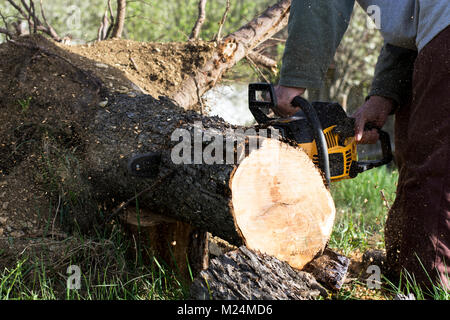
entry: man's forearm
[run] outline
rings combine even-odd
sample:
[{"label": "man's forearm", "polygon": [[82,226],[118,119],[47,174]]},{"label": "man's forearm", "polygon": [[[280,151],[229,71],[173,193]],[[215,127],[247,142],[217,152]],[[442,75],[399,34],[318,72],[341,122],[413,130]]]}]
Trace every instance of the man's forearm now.
[{"label": "man's forearm", "polygon": [[369,96],[380,96],[394,100],[397,106],[405,104],[409,100],[411,93],[414,62],[417,56],[417,51],[398,47],[388,44],[386,44],[382,49],[376,66],[374,79],[373,80]]},{"label": "man's forearm", "polygon": [[348,26],[350,18],[354,5],[354,0],[292,0],[290,16],[288,28],[288,37],[282,63],[281,75],[279,84],[284,86],[308,88],[317,88],[321,87],[324,76],[334,56],[336,50]]}]

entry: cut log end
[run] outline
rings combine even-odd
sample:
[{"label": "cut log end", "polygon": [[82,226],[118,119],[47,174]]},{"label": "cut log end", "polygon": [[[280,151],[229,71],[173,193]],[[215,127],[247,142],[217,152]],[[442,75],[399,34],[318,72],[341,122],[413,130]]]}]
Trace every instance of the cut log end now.
[{"label": "cut log end", "polygon": [[312,260],[319,251],[323,250],[331,234],[335,213],[334,203],[329,191],[325,186],[321,175],[307,155],[296,148],[272,139],[264,139],[261,146],[245,158],[236,170],[231,182],[233,212],[236,224],[247,247],[271,255],[289,263],[294,268],[301,269],[307,263]]}]

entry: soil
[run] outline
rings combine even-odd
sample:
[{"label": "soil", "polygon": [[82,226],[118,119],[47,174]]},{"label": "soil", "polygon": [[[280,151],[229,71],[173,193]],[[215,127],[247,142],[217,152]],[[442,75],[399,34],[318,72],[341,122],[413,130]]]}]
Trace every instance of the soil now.
[{"label": "soil", "polygon": [[[119,39],[113,39],[85,45],[74,46],[60,45],[63,49],[89,59],[91,63],[83,63],[83,68],[90,70],[110,87],[119,92],[128,92],[131,88],[124,86],[121,78],[124,76],[152,96],[169,95],[188,75],[201,66],[209,59],[214,49],[213,43],[200,41],[192,42],[148,43]],[[112,68],[123,73],[122,77],[118,77],[119,81],[113,75],[105,74],[105,69]]]},{"label": "soil", "polygon": [[[81,107],[79,97],[83,97],[81,103],[97,107],[106,101],[109,94],[120,93],[132,96],[145,93],[156,97],[169,94],[194,70],[202,65],[212,53],[213,44],[206,42],[164,43],[147,43],[117,39],[73,46],[52,42],[42,36],[28,36],[13,40],[16,42],[0,44],[0,106],[0,152],[0,239],[32,236],[57,229],[61,220],[58,214],[64,204],[54,195],[63,192],[60,181],[53,181],[55,177],[66,176],[66,182],[75,185],[83,182],[76,180],[74,165],[60,159],[71,154],[82,153],[82,128],[77,128],[77,108]],[[51,171],[59,173],[52,176]]]}]

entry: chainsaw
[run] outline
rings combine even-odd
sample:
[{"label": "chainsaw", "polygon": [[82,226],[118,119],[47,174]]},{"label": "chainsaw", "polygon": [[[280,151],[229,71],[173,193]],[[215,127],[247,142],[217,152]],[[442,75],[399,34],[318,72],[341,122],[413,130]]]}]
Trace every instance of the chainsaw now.
[{"label": "chainsaw", "polygon": [[295,97],[291,103],[293,107],[300,107],[300,111],[288,118],[277,118],[268,116],[270,109],[274,110],[278,107],[273,85],[268,83],[251,83],[249,87],[249,109],[260,127],[271,127],[277,130],[282,137],[293,142],[304,150],[314,163],[324,174],[327,185],[336,181],[353,178],[365,171],[388,164],[393,160],[389,134],[368,122],[363,130],[377,129],[382,152],[382,159],[374,160],[358,161],[356,140],[355,139],[355,119],[347,116],[342,106],[337,103],[321,102],[309,102],[300,96]]}]

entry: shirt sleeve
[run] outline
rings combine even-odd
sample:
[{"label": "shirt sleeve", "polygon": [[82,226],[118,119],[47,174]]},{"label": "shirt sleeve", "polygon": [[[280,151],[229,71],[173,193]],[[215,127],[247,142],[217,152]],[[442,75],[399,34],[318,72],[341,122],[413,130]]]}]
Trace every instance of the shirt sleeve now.
[{"label": "shirt sleeve", "polygon": [[308,88],[321,88],[326,72],[332,61],[338,46],[346,30],[347,30],[354,5],[355,0],[292,0],[288,28],[288,36],[282,62],[279,84],[285,86]]},{"label": "shirt sleeve", "polygon": [[417,51],[399,47],[386,43],[382,49],[376,65],[374,77],[368,97],[376,95],[392,99],[396,102],[397,106],[405,104],[409,99],[412,93],[412,81],[414,65],[414,62],[417,56]]}]

